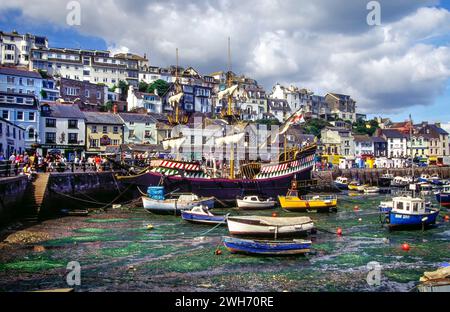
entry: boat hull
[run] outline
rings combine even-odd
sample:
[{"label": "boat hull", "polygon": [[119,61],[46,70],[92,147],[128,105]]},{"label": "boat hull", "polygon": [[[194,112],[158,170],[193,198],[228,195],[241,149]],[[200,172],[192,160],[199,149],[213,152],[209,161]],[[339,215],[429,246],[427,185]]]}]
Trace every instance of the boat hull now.
[{"label": "boat hull", "polygon": [[236,199],[244,193],[250,193],[259,194],[262,196],[275,198],[279,195],[283,195],[291,185],[293,178],[298,181],[307,180],[311,178],[312,167],[308,167],[298,172],[278,177],[259,179],[233,179],[213,178],[209,179],[203,178],[193,178],[177,176],[164,176],[163,174],[155,172],[148,172],[139,176],[125,177],[120,177],[120,181],[126,184],[134,184],[146,188],[149,186],[157,186],[163,184],[167,192],[171,192],[175,191],[185,193],[193,193],[199,196],[207,197],[211,196],[222,201],[232,202],[235,203]]},{"label": "boat hull", "polygon": [[[423,226],[428,226],[432,225],[436,223],[437,216],[440,214],[438,210],[423,214],[415,214],[415,215],[396,212],[391,210],[388,215],[389,221],[389,228],[393,229],[394,228],[406,227],[415,228],[419,228]],[[424,222],[423,219],[426,217],[427,218]]]},{"label": "boat hull", "polygon": [[279,226],[267,225],[263,225],[255,223],[250,223],[243,220],[238,219],[234,218],[228,218],[227,222],[229,231],[230,234],[234,236],[266,237],[302,237],[307,235],[309,231],[314,230],[314,225],[312,222],[308,223],[300,224],[283,225]]},{"label": "boat hull", "polygon": [[450,194],[448,193],[437,193],[436,195],[436,199],[438,203],[442,206],[446,207],[450,207]]},{"label": "boat hull", "polygon": [[349,189],[349,185],[347,184],[334,181],[335,186],[339,189],[342,190],[347,190]]},{"label": "boat hull", "polygon": [[304,212],[312,210],[323,211],[329,211],[337,206],[337,199],[327,200],[304,200],[298,197],[292,196],[279,196],[279,201],[282,208],[289,211],[294,212]]},{"label": "boat hull", "polygon": [[237,200],[237,206],[242,210],[259,210],[270,209],[274,208],[275,204],[275,201],[257,202],[251,202],[238,199]]},{"label": "boat hull", "polygon": [[157,200],[147,197],[143,196],[142,198],[144,209],[152,213],[159,214],[165,214],[180,215],[183,211],[187,210],[191,210],[193,207],[202,205],[209,208],[214,208],[214,198],[208,198],[196,201],[190,202],[180,202],[175,199]]},{"label": "boat hull", "polygon": [[205,215],[194,213],[192,213],[188,211],[183,211],[181,214],[183,220],[193,223],[204,224],[223,224],[225,225],[227,223],[226,218],[227,220],[226,216],[213,216]]},{"label": "boat hull", "polygon": [[230,252],[235,253],[240,253],[256,255],[284,256],[304,254],[310,252],[311,245],[311,241],[297,241],[288,242],[266,241],[245,240],[228,237],[225,237],[223,240],[224,245]]}]

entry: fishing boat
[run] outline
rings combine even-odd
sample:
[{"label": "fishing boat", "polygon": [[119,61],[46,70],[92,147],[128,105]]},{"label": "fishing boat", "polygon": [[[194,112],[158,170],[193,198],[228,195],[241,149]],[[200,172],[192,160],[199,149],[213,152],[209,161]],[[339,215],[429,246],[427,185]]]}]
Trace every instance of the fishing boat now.
[{"label": "fishing boat", "polygon": [[238,216],[240,217],[232,216],[234,217],[229,217],[227,222],[229,231],[231,235],[242,236],[264,236],[275,237],[275,239],[282,236],[304,236],[308,234],[308,232],[314,229],[314,224],[310,217],[276,217],[254,216]]},{"label": "fishing boat", "polygon": [[437,270],[432,272],[424,272],[424,275],[420,279],[421,284],[417,285],[419,292],[450,292],[450,267],[448,263],[443,267]]},{"label": "fishing boat", "polygon": [[349,189],[349,183],[348,178],[344,177],[338,177],[334,182],[335,186],[338,188],[342,190],[346,190]]},{"label": "fishing boat", "polygon": [[297,212],[320,211],[330,211],[337,206],[337,195],[311,195],[299,196],[298,191],[290,189],[286,196],[280,196],[278,197],[281,207],[286,210],[292,212]]},{"label": "fishing boat", "polygon": [[243,210],[253,210],[270,209],[274,207],[275,205],[275,201],[271,198],[266,199],[262,199],[258,196],[252,195],[254,196],[247,196],[241,199],[237,198],[237,207]]},{"label": "fishing boat", "polygon": [[441,179],[438,174],[434,174],[430,177],[430,181],[429,182],[434,185],[440,186],[444,185],[444,181],[442,180]]},{"label": "fishing boat", "polygon": [[352,191],[363,192],[366,185],[361,184],[359,181],[355,181],[355,180],[348,184],[348,189]]},{"label": "fishing boat", "polygon": [[284,256],[304,254],[310,252],[312,242],[308,240],[277,241],[269,240],[256,240],[242,239],[230,237],[224,237],[223,240],[224,246],[232,253],[240,253],[256,255]]},{"label": "fishing boat", "polygon": [[205,206],[209,208],[214,208],[214,197],[200,197],[196,194],[190,193],[182,194],[184,193],[172,193],[167,199],[161,191],[161,187],[150,187],[147,195],[142,197],[144,209],[150,212],[158,214],[169,214],[180,215],[182,211],[191,209],[196,206]]},{"label": "fishing boat", "polygon": [[445,185],[442,189],[435,193],[437,202],[442,206],[446,207],[450,207],[450,185]]},{"label": "fishing boat", "polygon": [[375,186],[365,186],[363,190],[364,193],[367,194],[376,194],[380,192],[380,188]]},{"label": "fishing boat", "polygon": [[380,177],[378,181],[378,185],[381,187],[386,187],[390,186],[392,181],[394,178],[393,174],[389,173],[385,173]]},{"label": "fishing boat", "polygon": [[394,197],[392,203],[392,209],[387,214],[385,221],[388,225],[390,229],[401,228],[414,228],[427,227],[436,223],[437,216],[439,215],[439,209],[427,207],[425,200],[421,198],[409,196],[403,197]]},{"label": "fishing boat", "polygon": [[212,214],[206,206],[197,206],[189,210],[182,211],[181,216],[183,220],[194,223],[207,224],[226,224],[228,215],[221,216]]}]

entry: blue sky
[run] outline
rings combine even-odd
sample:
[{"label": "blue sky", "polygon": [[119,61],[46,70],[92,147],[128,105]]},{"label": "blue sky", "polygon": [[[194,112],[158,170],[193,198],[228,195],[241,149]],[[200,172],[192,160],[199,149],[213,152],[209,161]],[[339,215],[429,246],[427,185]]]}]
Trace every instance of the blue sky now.
[{"label": "blue sky", "polygon": [[[60,1],[43,0],[38,3],[21,0],[11,0],[0,8],[0,30],[7,31],[16,30],[21,33],[30,32],[48,37],[50,46],[93,49],[107,49],[112,46],[124,47],[138,54],[149,53],[151,64],[163,66],[173,63],[175,47],[179,47],[183,66],[191,65],[205,74],[222,69],[226,62],[224,49],[216,48],[225,44],[226,37],[230,35],[235,43],[233,50],[234,61],[233,68],[237,72],[247,74],[258,80],[270,91],[270,86],[278,82],[318,90],[351,94],[357,102],[376,113],[368,116],[382,115],[397,120],[406,120],[411,113],[415,120],[450,122],[450,80],[445,84],[435,88],[428,100],[424,100],[430,85],[411,84],[382,95],[367,91],[372,87],[359,83],[365,72],[355,72],[354,77],[348,74],[366,60],[368,47],[360,44],[363,39],[376,46],[368,56],[379,62],[385,55],[394,65],[403,63],[407,58],[398,58],[398,54],[409,56],[413,45],[419,42],[435,47],[450,47],[450,30],[429,38],[417,36],[410,39],[412,43],[399,47],[400,52],[380,54],[382,43],[369,41],[363,36],[371,31],[362,23],[348,23],[354,20],[365,21],[366,7],[355,7],[355,1],[364,4],[365,0],[345,1],[317,0],[318,9],[309,1],[286,0],[281,8],[275,8],[268,2],[256,5],[250,0],[243,3],[238,0],[232,0],[241,7],[241,11],[255,11],[244,19],[236,11],[233,5],[226,6],[208,1],[211,17],[202,11],[205,1],[190,1],[186,4],[173,0],[164,1],[164,7],[171,6],[172,10],[162,10],[157,6],[162,2],[141,0],[131,6],[124,0],[92,1],[80,0],[81,4],[88,3],[89,11],[84,13],[82,27],[68,27],[65,23],[65,10]],[[408,35],[417,31],[402,20],[415,15],[422,21],[430,16],[417,13],[423,3],[435,6],[437,0],[414,1],[410,0],[381,0],[384,23],[391,25],[400,24],[398,33]],[[325,42],[334,38],[345,43],[342,47],[337,44],[336,50],[362,51],[353,63],[340,60],[338,53],[322,54],[330,45],[316,47],[318,41]],[[414,106],[414,97],[408,97],[408,103],[401,103],[402,97],[418,93],[423,101]],[[450,26],[450,18],[448,22],[430,26],[430,32]],[[408,72],[404,76],[394,77],[384,85],[389,85],[408,78]],[[436,7],[450,10],[450,0],[438,2]],[[306,40],[297,40],[311,35],[316,41],[301,45]],[[420,54],[417,58],[430,59],[434,55]],[[395,112],[389,108],[400,104],[401,109]],[[207,26],[199,27],[193,22],[203,21]],[[374,76],[373,80],[383,83],[383,79]],[[440,18],[430,18],[429,25]],[[219,24],[222,19],[228,19],[225,24]],[[296,6],[303,11],[296,14]],[[382,76],[391,77],[390,72]],[[331,71],[321,75],[326,69]],[[396,99],[394,105],[389,100]],[[436,90],[445,92],[440,94]]]}]

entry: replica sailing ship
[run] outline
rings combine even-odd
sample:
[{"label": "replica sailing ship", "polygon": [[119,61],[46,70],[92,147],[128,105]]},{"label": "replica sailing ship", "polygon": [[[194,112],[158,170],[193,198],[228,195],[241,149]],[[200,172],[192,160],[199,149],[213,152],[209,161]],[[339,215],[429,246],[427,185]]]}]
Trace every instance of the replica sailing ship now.
[{"label": "replica sailing ship", "polygon": [[[184,192],[193,193],[199,196],[212,196],[221,201],[235,201],[237,197],[249,194],[275,198],[280,195],[285,195],[293,180],[301,181],[311,179],[311,172],[315,164],[316,144],[311,144],[301,149],[297,148],[288,151],[287,146],[286,132],[290,126],[304,120],[300,111],[294,114],[287,120],[278,136],[284,135],[284,151],[279,157],[278,162],[264,164],[259,162],[242,165],[236,173],[235,162],[235,145],[244,138],[245,133],[238,133],[215,139],[216,146],[230,145],[229,164],[229,174],[216,175],[216,170],[208,170],[198,162],[189,162],[174,160],[162,160],[159,165],[140,174],[132,176],[117,177],[122,183],[132,183],[136,185],[145,187],[163,185],[167,192]],[[233,101],[238,90],[238,85],[233,85],[233,75],[230,64],[227,74],[227,88],[218,94],[219,101],[227,97],[227,108],[222,111],[222,117],[230,126],[240,118],[233,108]],[[175,115],[170,118],[174,125],[181,123],[183,119],[179,114],[179,104],[184,94],[180,90],[177,75],[175,83],[176,94],[169,99],[169,103],[174,106]],[[177,152],[186,139],[181,136],[163,142],[164,148],[172,148]]]}]

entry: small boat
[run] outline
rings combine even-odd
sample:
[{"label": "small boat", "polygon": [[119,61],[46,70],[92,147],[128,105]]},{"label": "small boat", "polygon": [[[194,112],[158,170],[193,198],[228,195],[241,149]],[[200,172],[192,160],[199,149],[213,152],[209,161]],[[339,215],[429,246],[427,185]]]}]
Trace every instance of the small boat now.
[{"label": "small boat", "polygon": [[228,217],[227,223],[229,231],[231,235],[262,236],[267,236],[276,238],[283,236],[304,236],[308,234],[308,231],[314,230],[314,224],[310,217],[276,217],[254,216],[241,216],[235,217]]},{"label": "small boat", "polygon": [[189,210],[182,211],[181,216],[183,220],[194,223],[207,224],[226,224],[228,215],[220,216],[213,215],[209,210],[208,207],[202,206],[197,206]]},{"label": "small boat", "polygon": [[442,181],[440,177],[438,176],[440,175],[435,174],[430,177],[430,181],[429,181],[431,184],[441,186],[445,184],[443,180]]},{"label": "small boat", "polygon": [[354,191],[360,191],[362,184],[357,181],[353,181],[348,184],[348,189]]},{"label": "small boat", "polygon": [[337,195],[321,195],[299,196],[298,191],[290,189],[286,196],[280,196],[278,197],[281,207],[286,210],[293,212],[318,211],[329,211],[337,206]]},{"label": "small boat", "polygon": [[386,222],[390,229],[401,228],[401,227],[408,228],[424,228],[436,223],[437,216],[439,215],[439,209],[428,207],[424,199],[410,196],[403,196],[401,197],[394,197],[392,201],[392,209],[388,212],[384,222]]},{"label": "small boat", "polygon": [[375,186],[365,186],[363,192],[366,194],[375,194],[380,192],[380,188]]},{"label": "small boat", "polygon": [[390,186],[392,181],[394,178],[393,174],[387,173],[385,173],[380,177],[378,181],[378,185],[382,187],[386,187]]},{"label": "small boat", "polygon": [[260,255],[283,256],[303,254],[310,252],[312,242],[308,240],[277,241],[267,240],[255,240],[243,239],[228,237],[224,237],[223,240],[224,245],[230,252],[235,253],[240,253],[256,255]]},{"label": "small boat", "polygon": [[418,182],[422,182],[426,183],[430,182],[430,176],[427,174],[420,174],[422,175],[418,178]]},{"label": "small boat", "polygon": [[441,268],[433,272],[424,272],[424,276],[420,278],[421,284],[417,285],[419,292],[450,292],[450,266],[446,266]]},{"label": "small boat", "polygon": [[446,207],[450,207],[450,185],[445,185],[442,189],[435,193],[437,202],[442,206]]},{"label": "small boat", "polygon": [[390,212],[392,210],[393,206],[393,201],[383,201],[382,203],[381,201],[379,207],[380,213],[386,214]]},{"label": "small boat", "polygon": [[409,185],[412,181],[412,178],[407,177],[403,177],[397,176],[392,180],[391,185],[393,187],[405,187]]},{"label": "small boat", "polygon": [[253,210],[266,209],[270,209],[274,207],[275,205],[275,201],[271,198],[266,199],[262,199],[257,196],[253,195],[251,196],[247,196],[241,199],[237,197],[237,205],[240,209],[245,210]]},{"label": "small boat", "polygon": [[149,196],[142,196],[143,205],[146,210],[153,213],[160,214],[169,214],[180,215],[182,211],[191,209],[196,206],[205,206],[209,208],[214,208],[214,197],[200,197],[191,193],[186,194],[173,194],[168,198],[162,197],[159,195],[153,198]]},{"label": "small boat", "polygon": [[346,177],[338,177],[334,182],[335,186],[338,188],[342,190],[347,190],[348,188],[349,181],[348,180]]}]

